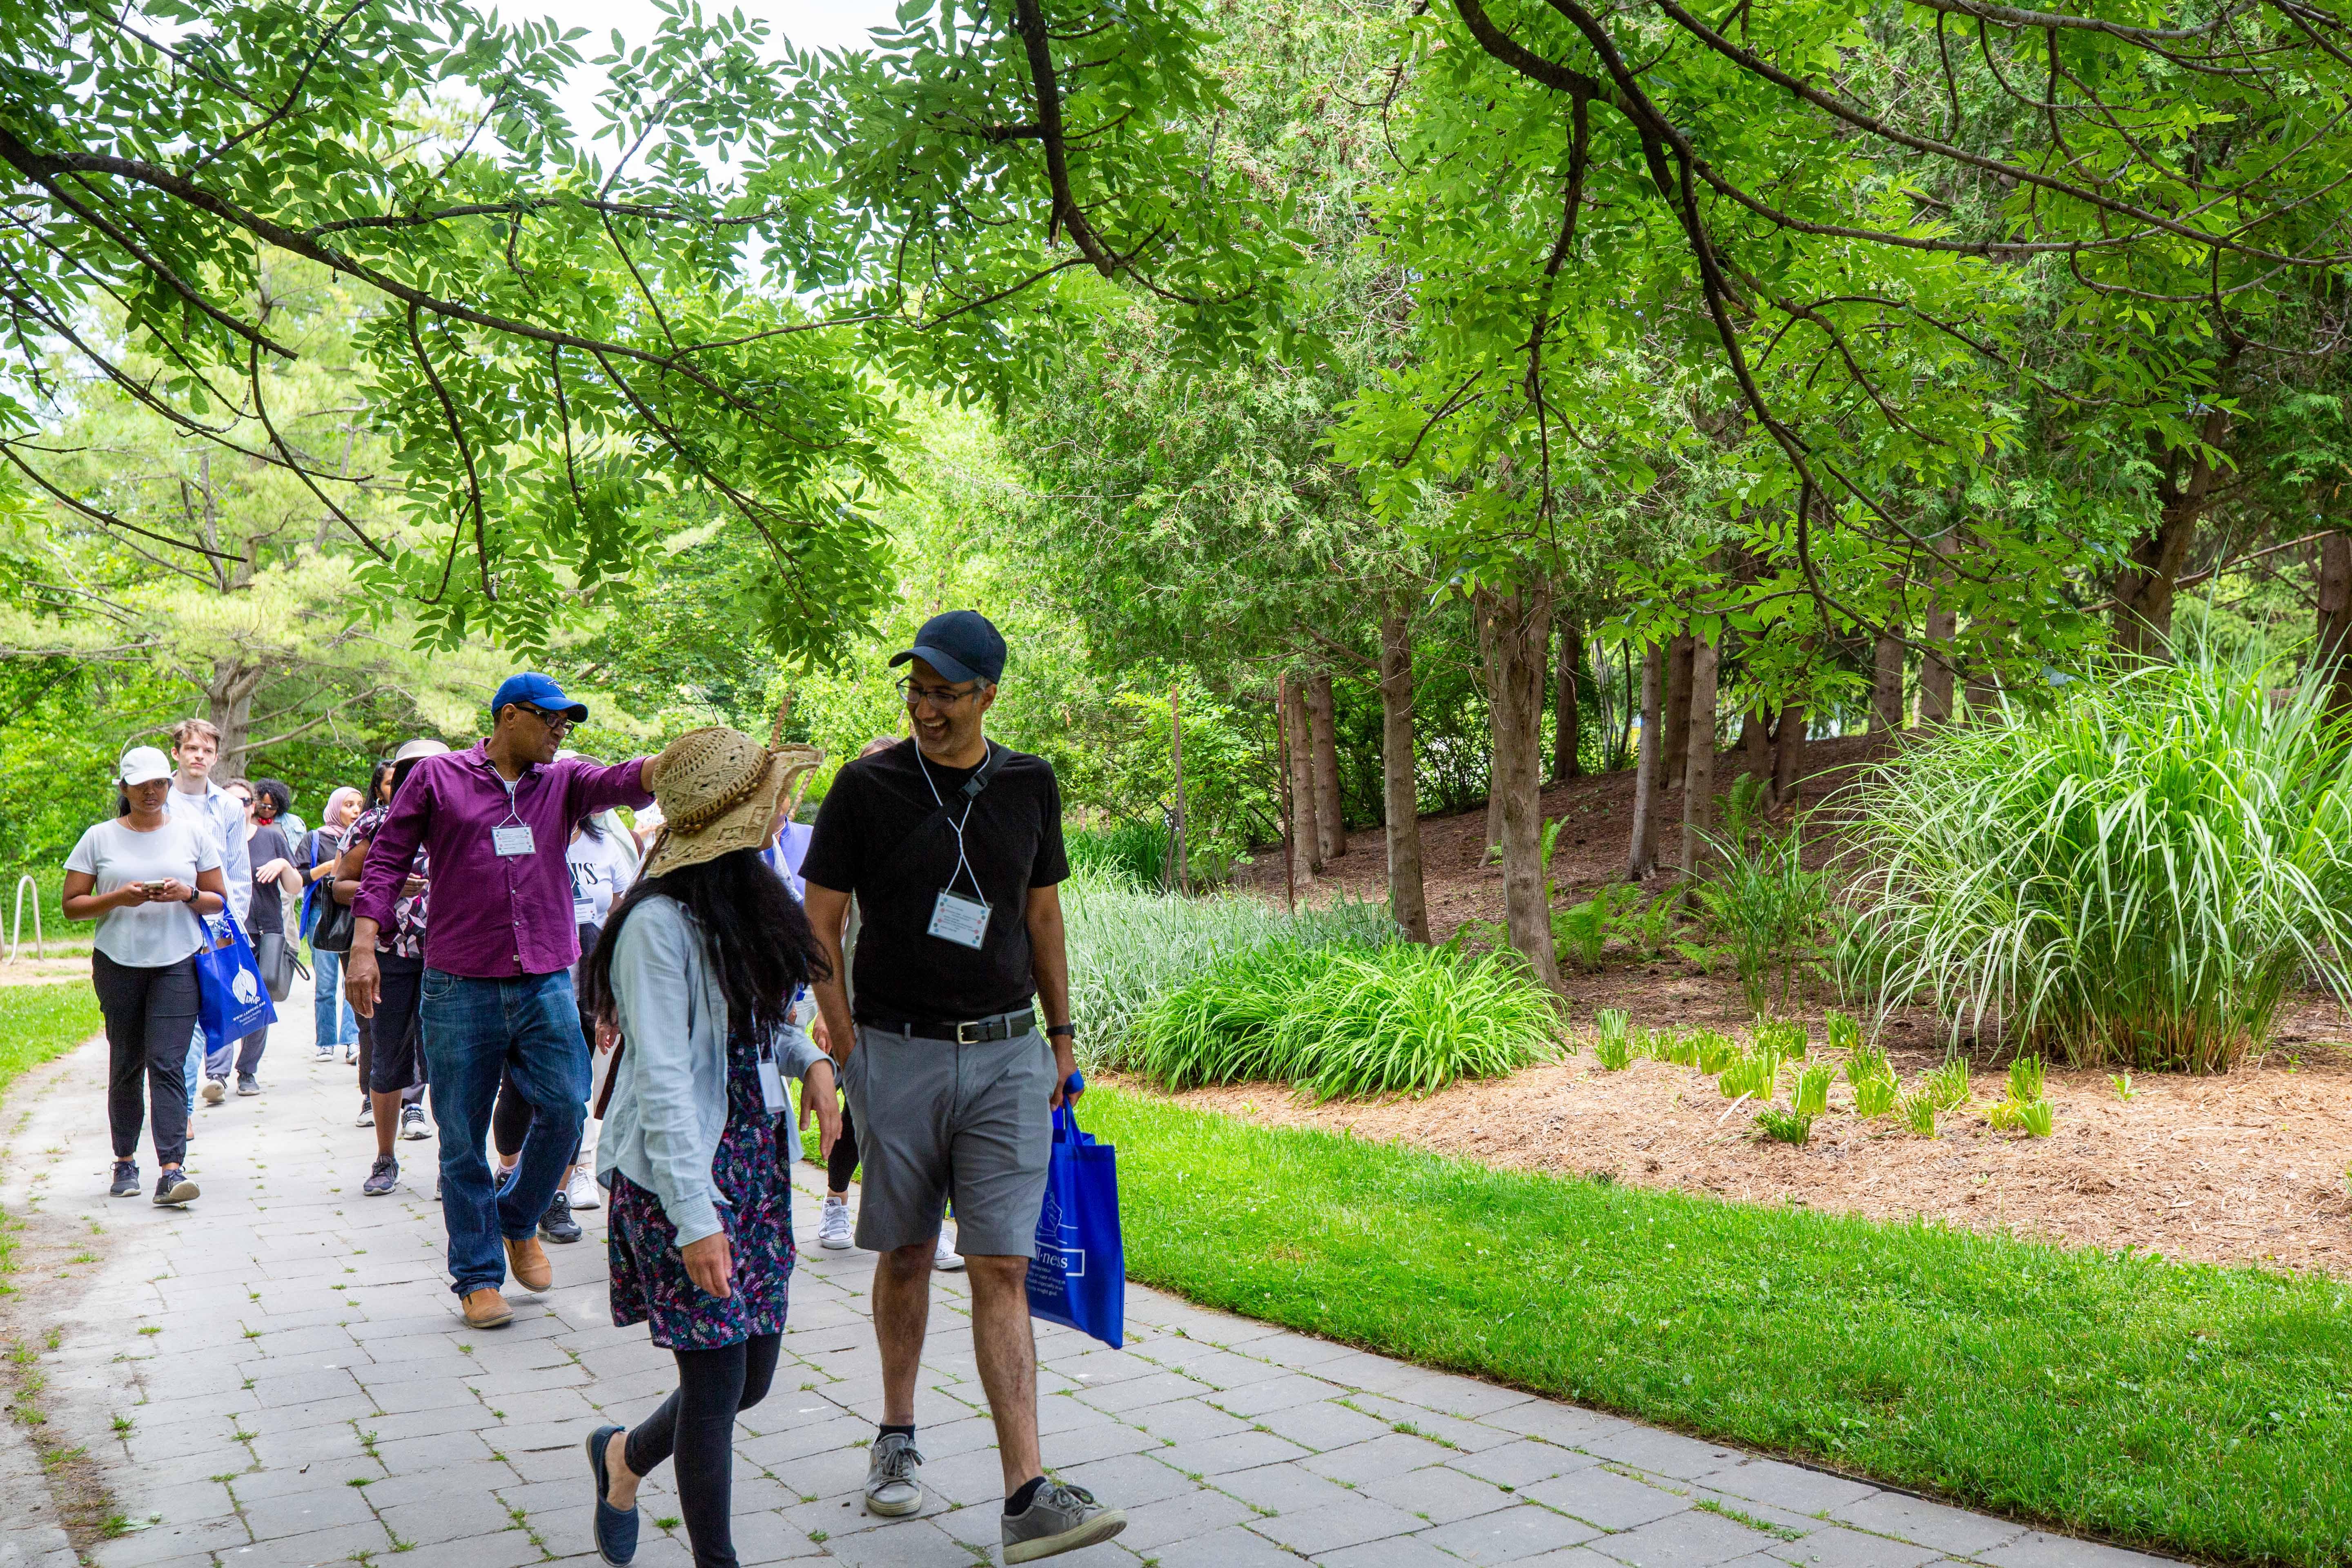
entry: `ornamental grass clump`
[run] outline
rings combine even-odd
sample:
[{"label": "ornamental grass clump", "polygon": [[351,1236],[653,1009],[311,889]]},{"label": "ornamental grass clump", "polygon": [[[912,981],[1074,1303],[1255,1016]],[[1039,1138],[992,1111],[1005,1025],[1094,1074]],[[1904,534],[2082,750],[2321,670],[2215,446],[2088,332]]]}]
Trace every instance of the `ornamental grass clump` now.
[{"label": "ornamental grass clump", "polygon": [[1880,1078],[1866,1078],[1853,1081],[1854,1111],[1859,1117],[1871,1118],[1885,1116],[1894,1110],[1900,1088],[1893,1076]]},{"label": "ornamental grass clump", "polygon": [[1828,1109],[1828,1096],[1834,1074],[1832,1067],[1825,1063],[1805,1067],[1797,1075],[1791,1099],[1792,1107],[1797,1111],[1810,1116],[1824,1114]]},{"label": "ornamental grass clump", "polygon": [[1888,1003],[1922,998],[1959,1026],[1993,1022],[2021,1048],[2089,1065],[2197,1072],[2226,1070],[2267,1040],[2283,994],[2306,971],[2342,998],[2352,994],[2352,752],[2345,728],[2326,713],[2326,670],[2294,674],[2265,657],[2223,659],[2186,649],[2181,664],[2095,668],[2055,710],[2037,713],[2016,704],[1982,721],[1936,729],[1873,772],[1861,789],[1858,903],[1871,924],[1871,973]]},{"label": "ornamental grass clump", "polygon": [[1595,1014],[1594,1056],[1600,1066],[1606,1071],[1622,1071],[1632,1064],[1633,1049],[1627,1032],[1628,1015],[1624,1009],[1604,1008]]},{"label": "ornamental grass clump", "polygon": [[1824,1040],[1830,1050],[1852,1053],[1862,1049],[1863,1038],[1860,1025],[1853,1016],[1840,1010],[1829,1009],[1824,1016]]},{"label": "ornamental grass clump", "polygon": [[1690,1037],[1695,1063],[1700,1072],[1710,1075],[1719,1074],[1739,1058],[1739,1048],[1736,1042],[1717,1031],[1704,1029],[1694,1032]]},{"label": "ornamental grass clump", "polygon": [[1557,1004],[1508,951],[1471,958],[1417,944],[1399,942],[1370,950],[1276,944],[1228,958],[1155,1000],[1132,1025],[1129,1053],[1139,1072],[1171,1089],[1251,1080],[1288,1081],[1320,1100],[1396,1092],[1426,1094],[1459,1079],[1499,1076],[1555,1054],[1560,1019]]}]

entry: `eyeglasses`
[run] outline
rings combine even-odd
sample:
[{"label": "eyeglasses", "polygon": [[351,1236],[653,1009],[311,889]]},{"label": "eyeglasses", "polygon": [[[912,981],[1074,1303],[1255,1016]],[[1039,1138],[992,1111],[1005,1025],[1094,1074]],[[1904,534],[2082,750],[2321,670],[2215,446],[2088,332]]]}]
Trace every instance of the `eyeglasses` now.
[{"label": "eyeglasses", "polygon": [[577,722],[569,716],[551,712],[528,702],[517,701],[511,705],[534,717],[556,738],[562,739]]},{"label": "eyeglasses", "polygon": [[919,704],[942,711],[949,710],[960,701],[976,695],[982,688],[979,683],[961,690],[945,688],[915,685],[909,678],[901,678],[895,684],[904,706],[911,710]]}]

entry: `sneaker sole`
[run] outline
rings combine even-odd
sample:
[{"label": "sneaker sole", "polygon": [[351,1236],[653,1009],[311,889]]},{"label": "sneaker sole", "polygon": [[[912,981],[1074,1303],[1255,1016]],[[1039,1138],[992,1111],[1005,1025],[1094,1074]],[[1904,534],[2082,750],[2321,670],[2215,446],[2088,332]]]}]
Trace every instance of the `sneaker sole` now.
[{"label": "sneaker sole", "polygon": [[1080,1549],[1111,1540],[1122,1531],[1127,1521],[1123,1511],[1113,1510],[1096,1516],[1060,1534],[1003,1546],[1003,1562],[1008,1564],[1029,1562]]},{"label": "sneaker sole", "polygon": [[404,1141],[423,1141],[430,1136],[429,1131],[422,1125],[411,1125],[403,1128],[398,1135]]},{"label": "sneaker sole", "polygon": [[257,1097],[264,1091],[258,1087],[249,1089],[241,1087],[235,1091],[238,1097]]},{"label": "sneaker sole", "polygon": [[183,1179],[168,1194],[160,1194],[154,1199],[155,1206],[183,1206],[201,1194],[200,1190],[194,1182]]},{"label": "sneaker sole", "polygon": [[217,1105],[223,1102],[225,1096],[223,1088],[218,1082],[207,1081],[200,1091],[203,1101],[209,1105]]},{"label": "sneaker sole", "polygon": [[870,1494],[866,1498],[865,1508],[866,1512],[887,1518],[905,1517],[919,1512],[924,1504],[924,1495],[919,1484],[913,1500],[902,1505],[895,1504],[887,1505],[877,1502]]},{"label": "sneaker sole", "polygon": [[823,1250],[833,1251],[853,1250],[855,1247],[854,1240],[837,1241],[821,1238],[820,1246]]}]

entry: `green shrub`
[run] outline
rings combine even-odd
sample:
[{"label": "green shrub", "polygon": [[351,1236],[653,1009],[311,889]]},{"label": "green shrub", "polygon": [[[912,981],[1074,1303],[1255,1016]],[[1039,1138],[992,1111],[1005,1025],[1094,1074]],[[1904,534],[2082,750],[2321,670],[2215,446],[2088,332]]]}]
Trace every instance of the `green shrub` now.
[{"label": "green shrub", "polygon": [[1938,1111],[1948,1111],[1966,1102],[1969,1097],[1971,1082],[1969,1067],[1965,1058],[1955,1058],[1927,1074],[1922,1081],[1921,1091],[1933,1100]]},{"label": "green shrub", "polygon": [[1768,1106],[1759,1112],[1756,1123],[1766,1139],[1791,1144],[1802,1144],[1808,1142],[1815,1114],[1802,1110],[1784,1110]]},{"label": "green shrub", "polygon": [[1621,1008],[1600,1009],[1595,1016],[1596,1032],[1594,1048],[1595,1058],[1603,1069],[1612,1072],[1622,1070],[1630,1065],[1633,1053],[1627,1033],[1627,1013]]},{"label": "green shrub", "polygon": [[1600,967],[1605,944],[1614,929],[1620,911],[1640,895],[1629,884],[1618,883],[1604,885],[1591,899],[1552,911],[1550,917],[1557,959],[1589,971]]},{"label": "green shrub", "polygon": [[1841,1010],[1829,1009],[1824,1016],[1824,1040],[1829,1049],[1851,1053],[1861,1049],[1863,1039],[1860,1026],[1854,1018]]},{"label": "green shrub", "polygon": [[1719,1089],[1726,1099],[1735,1099],[1747,1094],[1761,1102],[1769,1102],[1776,1093],[1781,1060],[1778,1053],[1766,1049],[1746,1053],[1724,1068],[1719,1079]]},{"label": "green shrub", "polygon": [[1720,858],[1696,889],[1708,925],[1723,938],[1751,1016],[1765,1016],[1776,975],[1781,1005],[1787,1004],[1797,967],[1819,954],[1832,898],[1828,875],[1803,869],[1800,832],[1793,826],[1784,837],[1757,836],[1751,840],[1710,840]]},{"label": "green shrub", "polygon": [[1834,1074],[1833,1068],[1825,1062],[1803,1068],[1796,1077],[1791,1103],[1795,1110],[1811,1115],[1824,1114],[1828,1109],[1828,1096]]},{"label": "green shrub", "polygon": [[2007,1073],[2009,1098],[2024,1104],[2043,1099],[2045,1085],[2045,1066],[2038,1056],[2021,1055],[2010,1063]]},{"label": "green shrub", "polygon": [[1131,1058],[1144,1075],[1171,1089],[1252,1080],[1290,1081],[1320,1099],[1395,1092],[1428,1093],[1457,1079],[1502,1075],[1556,1052],[1559,1016],[1554,997],[1530,979],[1515,955],[1501,952],[1469,959],[1417,944],[1398,942],[1370,950],[1276,944],[1226,958],[1195,978],[1163,994],[1137,1018],[1130,1035]]},{"label": "green shrub", "polygon": [[2032,1136],[2044,1138],[2051,1136],[2054,1127],[2054,1107],[2047,1099],[2041,1099],[2020,1105],[2018,1114],[2019,1125]]},{"label": "green shrub", "polygon": [[1854,1111],[1857,1115],[1867,1118],[1884,1116],[1894,1109],[1898,1093],[1898,1085],[1892,1076],[1864,1078],[1853,1081]]},{"label": "green shrub", "polygon": [[1937,1123],[1940,1108],[1932,1095],[1923,1092],[1913,1092],[1900,1097],[1895,1102],[1895,1109],[1906,1128],[1917,1136],[1934,1140],[1937,1135]]},{"label": "green shrub", "polygon": [[1740,1052],[1737,1043],[1717,1031],[1701,1029],[1693,1033],[1691,1039],[1696,1065],[1703,1074],[1719,1074],[1738,1058]]},{"label": "green shrub", "polygon": [[1858,1087],[1866,1080],[1879,1079],[1893,1081],[1895,1075],[1883,1047],[1856,1045],[1849,1054],[1844,1065],[1844,1073],[1849,1081]]},{"label": "green shrub", "polygon": [[1759,1048],[1769,1048],[1785,1058],[1805,1058],[1810,1048],[1810,1042],[1803,1024],[1793,1020],[1774,1019],[1757,1022],[1751,1033]]},{"label": "green shrub", "polygon": [[2352,752],[2325,709],[2326,670],[2299,677],[2260,656],[2228,661],[2191,653],[2177,665],[2095,668],[2059,709],[2041,714],[2013,706],[1981,721],[1937,728],[1874,771],[1862,787],[1859,893],[1871,925],[1871,972],[1890,1002],[1924,998],[1954,1023],[1996,1018],[2021,1049],[2057,1053],[2076,1064],[2198,1071],[2224,1070],[2268,1038],[2282,995],[2305,969],[2341,997],[2352,994]]}]

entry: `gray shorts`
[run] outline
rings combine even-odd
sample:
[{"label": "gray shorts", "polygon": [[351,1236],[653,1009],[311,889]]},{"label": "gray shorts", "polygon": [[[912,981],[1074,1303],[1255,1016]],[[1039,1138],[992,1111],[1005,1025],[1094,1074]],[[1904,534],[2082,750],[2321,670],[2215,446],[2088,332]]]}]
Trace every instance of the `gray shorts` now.
[{"label": "gray shorts", "polygon": [[1051,1145],[1050,1096],[1055,1084],[1055,1058],[1045,1037],[1035,1030],[1008,1040],[966,1046],[860,1027],[842,1079],[855,1124],[862,1171],[856,1244],[875,1252],[934,1242],[949,1199],[953,1201],[960,1255],[1033,1258]]}]

